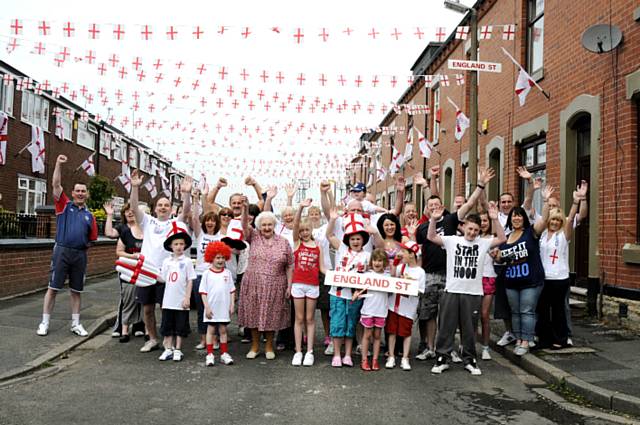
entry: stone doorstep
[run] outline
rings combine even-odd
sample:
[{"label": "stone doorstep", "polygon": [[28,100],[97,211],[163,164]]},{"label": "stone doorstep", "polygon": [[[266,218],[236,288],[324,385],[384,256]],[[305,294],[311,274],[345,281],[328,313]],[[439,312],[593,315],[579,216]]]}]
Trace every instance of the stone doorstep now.
[{"label": "stone doorstep", "polygon": [[590,347],[566,347],[568,348],[556,349],[542,349],[538,351],[550,355],[565,355],[580,354],[595,353],[598,351]]}]

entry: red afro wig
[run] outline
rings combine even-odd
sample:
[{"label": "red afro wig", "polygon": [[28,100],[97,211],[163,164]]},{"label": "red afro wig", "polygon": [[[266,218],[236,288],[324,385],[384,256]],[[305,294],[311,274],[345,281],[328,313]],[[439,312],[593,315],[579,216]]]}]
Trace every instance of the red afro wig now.
[{"label": "red afro wig", "polygon": [[227,261],[231,256],[231,250],[229,246],[224,243],[219,241],[211,242],[207,245],[204,255],[204,261],[211,264],[217,255],[223,255]]}]

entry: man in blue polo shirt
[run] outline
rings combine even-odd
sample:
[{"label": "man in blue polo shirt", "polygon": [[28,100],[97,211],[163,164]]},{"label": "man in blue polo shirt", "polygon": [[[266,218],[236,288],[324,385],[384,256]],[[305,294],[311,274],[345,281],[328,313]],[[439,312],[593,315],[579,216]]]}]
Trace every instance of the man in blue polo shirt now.
[{"label": "man in blue polo shirt", "polygon": [[88,336],[87,332],[79,322],[81,299],[80,295],[83,290],[87,263],[87,249],[92,241],[96,240],[98,235],[97,225],[94,217],[85,205],[88,195],[87,186],[82,183],[75,183],[72,192],[72,201],[64,194],[61,184],[61,165],[67,162],[67,157],[63,155],[58,155],[52,178],[52,183],[56,214],[56,235],[51,264],[51,273],[48,288],[44,298],[42,323],[38,326],[37,335],[44,336],[48,334],[51,313],[53,309],[57,292],[63,289],[65,279],[69,276],[69,282],[72,316],[71,332],[79,336]]}]

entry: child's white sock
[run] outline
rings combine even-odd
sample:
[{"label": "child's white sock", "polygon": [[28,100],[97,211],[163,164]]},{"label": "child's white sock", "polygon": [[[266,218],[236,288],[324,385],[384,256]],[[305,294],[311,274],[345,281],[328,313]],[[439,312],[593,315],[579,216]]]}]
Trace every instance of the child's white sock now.
[{"label": "child's white sock", "polygon": [[49,325],[50,321],[50,314],[43,313],[42,316],[42,323],[46,324],[44,325]]},{"label": "child's white sock", "polygon": [[79,325],[80,321],[79,322],[80,314],[72,314],[72,326],[74,326]]}]

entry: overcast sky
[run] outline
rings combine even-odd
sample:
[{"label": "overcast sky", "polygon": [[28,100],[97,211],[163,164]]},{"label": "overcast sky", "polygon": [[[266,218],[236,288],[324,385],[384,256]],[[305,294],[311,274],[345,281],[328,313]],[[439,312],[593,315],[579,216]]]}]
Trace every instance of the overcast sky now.
[{"label": "overcast sky", "polygon": [[[428,42],[434,40],[437,26],[451,32],[463,16],[445,9],[441,0],[403,1],[251,1],[235,2],[113,1],[87,6],[89,2],[26,0],[4,4],[0,28],[0,58],[39,81],[49,80],[54,87],[66,82],[78,92],[84,84],[94,99],[91,105],[82,97],[75,102],[102,117],[114,116],[115,124],[175,162],[176,166],[198,177],[203,171],[210,182],[224,175],[231,181],[229,189],[221,192],[221,201],[232,191],[243,190],[242,178],[250,173],[265,186],[291,181],[295,175],[308,177],[315,188],[321,178],[342,179],[344,167],[356,151],[361,128],[375,128],[384,116],[381,106],[390,107],[406,89],[411,67]],[[54,65],[54,59],[65,46],[71,54],[61,68]],[[75,29],[75,37],[63,37],[63,28],[70,21]],[[99,40],[90,39],[88,29],[94,23],[99,26]],[[13,35],[11,25],[18,18],[23,26],[21,35]],[[41,35],[37,28],[43,19],[51,27],[47,36]],[[14,36],[20,45],[11,54],[5,47]],[[143,25],[150,25],[151,41],[142,40]],[[119,23],[124,31],[123,40],[115,40],[114,31]],[[43,55],[37,55],[33,47],[41,41],[46,49]],[[204,32],[198,41],[192,34],[198,25]],[[140,94],[137,111],[133,111],[134,91]],[[174,26],[176,40],[168,41],[169,26]],[[92,65],[86,62],[89,50],[97,57]],[[119,62],[114,68],[108,60],[115,53]],[[339,114],[336,107],[346,102],[348,109]],[[99,76],[99,64],[105,63],[105,76]],[[109,103],[101,105],[101,87]],[[132,122],[141,119],[143,125],[134,130]],[[123,80],[118,73],[123,66],[128,75]],[[302,36],[299,44],[294,36],[299,27]],[[121,104],[117,103],[116,90],[122,90]],[[137,81],[140,70],[144,72],[143,82]],[[354,115],[353,106],[359,101],[360,108]],[[285,201],[282,192],[278,197],[278,205]],[[398,82],[395,88],[390,84],[394,75]],[[139,57],[138,71],[132,63]],[[279,82],[276,78],[279,72],[285,78]],[[155,128],[145,128],[154,120]],[[323,42],[323,27],[328,35]],[[130,123],[122,126],[124,116]],[[162,73],[161,83],[154,80]],[[266,82],[259,75],[268,74]],[[264,109],[267,99],[271,109]],[[300,86],[300,73],[305,79]],[[356,87],[358,75],[362,83]]]}]

